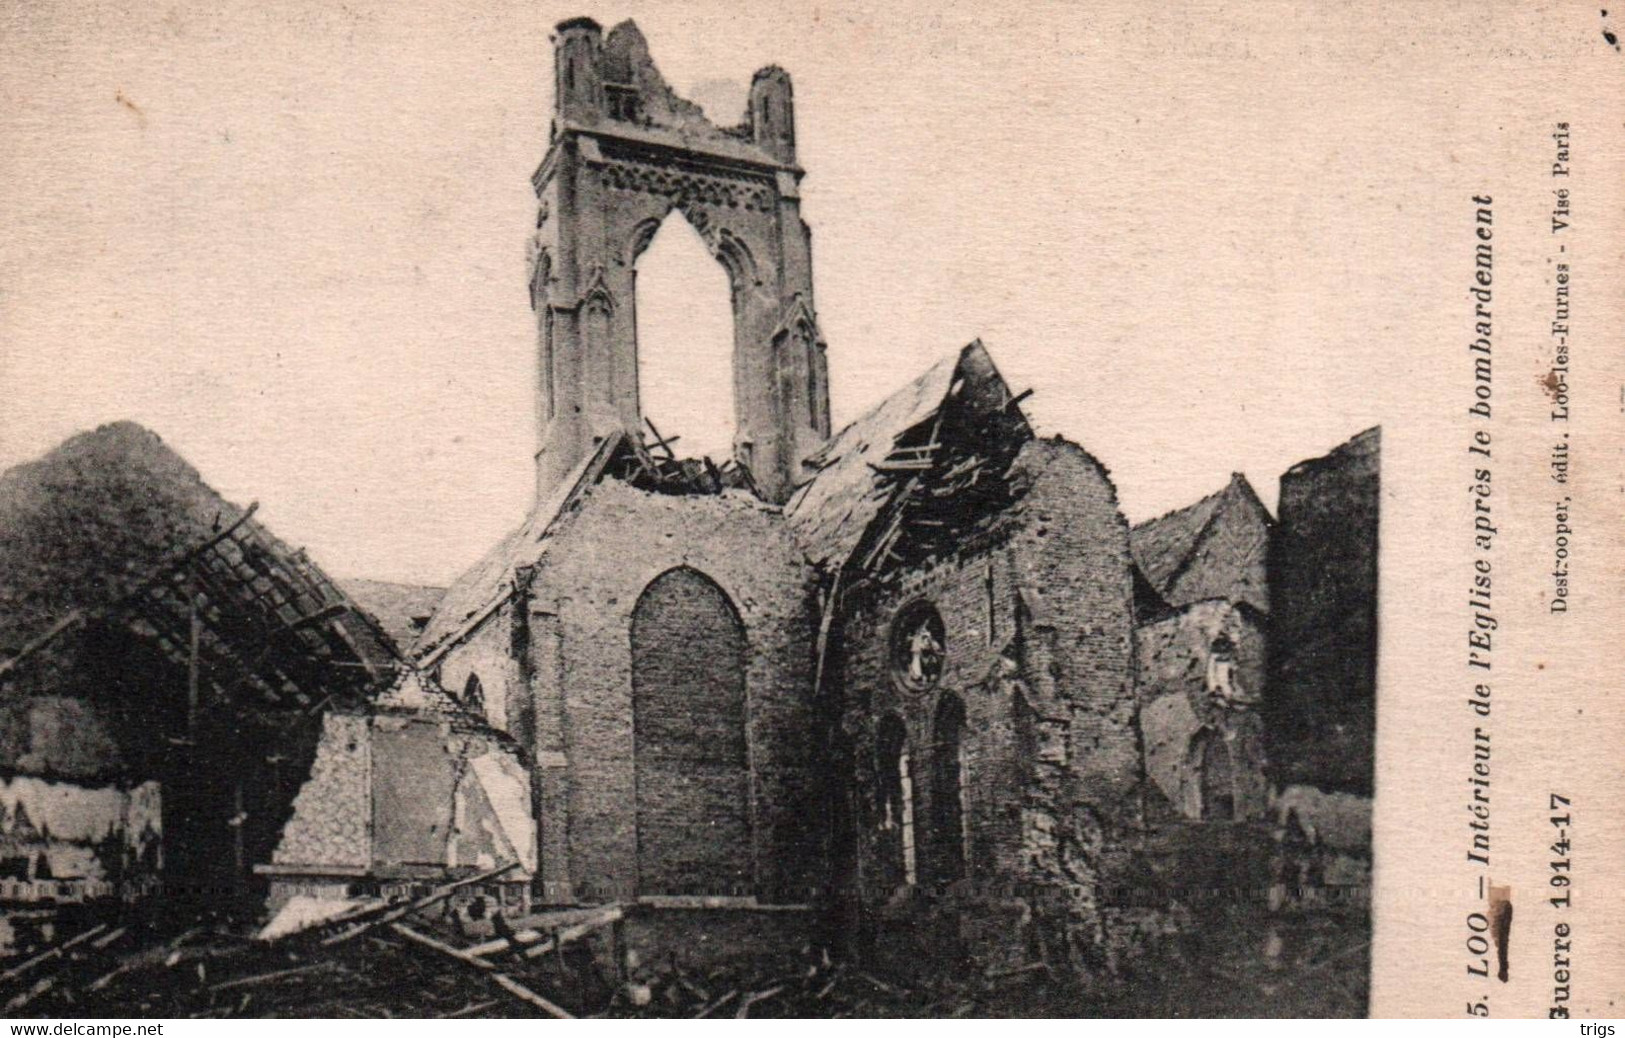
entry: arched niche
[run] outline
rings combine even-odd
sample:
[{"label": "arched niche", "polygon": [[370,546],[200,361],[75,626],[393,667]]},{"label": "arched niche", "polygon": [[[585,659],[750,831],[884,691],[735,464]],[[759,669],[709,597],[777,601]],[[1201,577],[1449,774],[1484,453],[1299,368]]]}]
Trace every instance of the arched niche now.
[{"label": "arched niche", "polygon": [[637,841],[638,894],[736,896],[752,893],[753,860],[749,813],[749,758],[746,731],[746,636],[734,604],[713,580],[690,567],[665,571],[645,588],[633,611],[630,631]]}]

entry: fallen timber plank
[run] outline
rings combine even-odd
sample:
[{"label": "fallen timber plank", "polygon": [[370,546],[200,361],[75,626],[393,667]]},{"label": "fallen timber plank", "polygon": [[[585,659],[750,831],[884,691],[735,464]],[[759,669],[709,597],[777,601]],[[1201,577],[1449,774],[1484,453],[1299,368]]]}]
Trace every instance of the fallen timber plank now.
[{"label": "fallen timber plank", "polygon": [[8,970],[0,976],[0,983],[8,982],[39,965],[59,957],[72,948],[94,938],[108,927],[105,923],[98,925],[44,951]]},{"label": "fallen timber plank", "polygon": [[494,964],[411,929],[403,924],[393,922],[390,929],[411,941],[487,973],[493,981],[513,996],[538,1008],[558,1019],[574,1019],[571,1014],[505,974],[497,971]]},{"label": "fallen timber plank", "polygon": [[501,953],[511,949],[535,945],[539,942],[548,942],[543,948],[527,950],[526,954],[542,954],[552,949],[552,939],[556,933],[562,943],[568,943],[597,929],[621,920],[624,913],[620,905],[575,912],[573,923],[567,917],[557,921],[568,925],[553,927],[545,930],[530,928],[516,932],[511,937],[495,939],[464,949],[467,954],[483,957]]},{"label": "fallen timber plank", "polygon": [[53,975],[48,975],[41,978],[31,987],[13,997],[4,1005],[4,1011],[8,1013],[14,1012],[26,1005],[35,998],[52,990],[55,985],[57,977]]},{"label": "fallen timber plank", "polygon": [[753,993],[742,1001],[736,1013],[736,1019],[748,1019],[750,1007],[757,1003],[771,998],[785,991],[785,985],[778,985],[761,992]]},{"label": "fallen timber plank", "polygon": [[89,985],[89,991],[103,991],[116,979],[137,970],[155,966],[172,967],[182,960],[181,949],[183,945],[205,929],[200,926],[194,926],[159,946],[138,950],[122,959],[113,970],[99,977]]},{"label": "fallen timber plank", "polygon": [[244,987],[316,972],[340,968],[336,963],[325,961],[229,980],[212,985],[208,990],[217,992],[240,987]]},{"label": "fallen timber plank", "polygon": [[595,931],[622,919],[624,912],[618,905],[605,911],[599,916],[571,926],[560,928],[555,934],[525,950],[522,954],[528,958],[534,958],[558,949]]},{"label": "fallen timber plank", "polygon": [[350,940],[380,925],[392,923],[447,899],[461,888],[493,879],[518,867],[519,862],[511,862],[496,869],[439,887],[423,897],[406,905],[387,910],[376,918],[361,922],[325,939],[321,942],[324,947],[335,945]]},{"label": "fallen timber plank", "polygon": [[713,1012],[720,1008],[738,995],[738,990],[734,989],[729,991],[715,1001],[708,1004],[694,1014],[694,1019],[706,1018]]},{"label": "fallen timber plank", "polygon": [[535,1006],[556,1019],[574,1019],[573,1015],[502,973],[496,973],[492,978],[497,984],[516,997]]},{"label": "fallen timber plank", "polygon": [[498,1004],[499,1000],[493,999],[469,1004],[459,1009],[439,1015],[440,1019],[452,1019],[465,1017],[492,1008]]},{"label": "fallen timber plank", "polygon": [[390,924],[392,930],[404,938],[453,958],[482,971],[494,972],[496,968],[494,964],[469,952],[452,946],[398,922]]},{"label": "fallen timber plank", "polygon": [[128,932],[128,927],[120,927],[96,939],[92,942],[92,946],[99,950],[104,950],[111,945],[119,940],[122,936]]},{"label": "fallen timber plank", "polygon": [[[465,924],[466,936],[472,939],[482,939],[491,944],[528,931],[539,931],[545,935],[555,928],[582,921],[611,906],[607,904],[594,904],[548,908],[540,908],[528,914],[512,917],[495,915]],[[492,921],[499,918],[506,929],[499,932]]]}]

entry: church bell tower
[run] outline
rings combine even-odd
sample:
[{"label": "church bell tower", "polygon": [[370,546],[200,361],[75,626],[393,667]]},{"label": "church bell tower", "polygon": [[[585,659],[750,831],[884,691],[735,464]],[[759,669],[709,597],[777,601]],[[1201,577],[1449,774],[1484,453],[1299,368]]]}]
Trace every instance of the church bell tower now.
[{"label": "church bell tower", "polygon": [[809,229],[801,218],[791,79],[774,66],[756,72],[740,124],[715,126],[698,106],[677,96],[659,75],[637,25],[625,21],[605,35],[593,19],[577,18],[559,24],[554,35],[555,100],[548,152],[533,178],[539,209],[531,253],[531,303],[538,321],[541,448],[537,456],[539,497],[571,474],[606,436],[642,427],[638,385],[634,266],[666,216],[675,208],[691,223],[730,278],[734,323],[733,376],[735,459],[747,467],[763,497],[782,504],[802,477],[802,461],[830,436],[826,352],[813,301]]}]

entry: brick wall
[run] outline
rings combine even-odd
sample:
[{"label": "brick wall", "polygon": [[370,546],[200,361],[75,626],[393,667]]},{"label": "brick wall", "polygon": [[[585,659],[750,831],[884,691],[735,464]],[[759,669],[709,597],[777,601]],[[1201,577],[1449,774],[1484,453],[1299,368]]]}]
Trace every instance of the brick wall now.
[{"label": "brick wall", "polygon": [[441,686],[461,701],[471,675],[478,678],[484,701],[483,715],[492,726],[512,734],[523,743],[528,742],[522,721],[525,713],[523,704],[529,693],[519,658],[514,651],[515,619],[523,607],[511,601],[497,610],[492,617],[471,633],[456,650],[447,654],[439,665],[438,675]]},{"label": "brick wall", "polygon": [[[526,717],[534,755],[544,898],[625,898],[639,891],[637,741],[634,728],[633,616],[642,595],[661,575],[684,566],[714,583],[737,616],[743,634],[744,740],[749,763],[744,792],[745,824],[719,833],[718,848],[744,872],[745,886],[766,900],[807,900],[823,878],[822,793],[812,715],[811,690],[816,620],[807,569],[787,532],[780,511],[740,492],[708,497],[652,494],[610,478],[589,490],[575,511],[557,524],[523,594],[443,659],[441,677],[454,690],[470,671],[479,670],[488,703],[505,694],[510,729]],[[722,808],[710,784],[702,783],[668,793],[664,807],[692,820]],[[679,609],[668,615],[672,637],[690,635],[699,619]]]},{"label": "brick wall", "polygon": [[727,895],[753,894],[751,858],[739,852],[750,843],[745,687],[746,647],[743,629],[725,593],[700,572],[686,567],[667,571],[645,589],[633,613],[631,635],[639,893]]}]

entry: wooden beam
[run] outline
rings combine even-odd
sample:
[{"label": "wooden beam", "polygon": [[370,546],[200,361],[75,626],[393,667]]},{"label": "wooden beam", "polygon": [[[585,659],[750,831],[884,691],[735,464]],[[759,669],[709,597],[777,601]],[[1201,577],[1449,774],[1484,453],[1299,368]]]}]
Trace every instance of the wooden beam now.
[{"label": "wooden beam", "polygon": [[[599,919],[612,910],[619,914],[620,909],[613,906],[601,907],[561,909],[537,913],[511,921],[516,928],[515,932],[506,937],[492,939],[464,949],[467,953],[482,957],[495,955],[514,948],[527,946],[549,937],[559,928]],[[618,921],[618,915],[605,921],[612,922]]]},{"label": "wooden beam", "polygon": [[519,999],[535,1006],[556,1019],[574,1019],[573,1015],[502,973],[497,973],[492,976],[492,980]]},{"label": "wooden beam", "polygon": [[511,862],[501,867],[438,887],[425,896],[405,905],[386,911],[377,918],[355,925],[322,941],[322,946],[330,946],[345,942],[378,926],[391,923],[445,900],[464,887],[494,879],[518,867],[519,862]]},{"label": "wooden beam", "polygon": [[390,928],[402,937],[460,961],[474,968],[484,971],[495,972],[496,968],[492,963],[468,951],[458,949],[408,927],[404,924],[398,922],[390,924]]},{"label": "wooden beam", "polygon": [[488,974],[493,982],[515,997],[542,1010],[550,1016],[559,1019],[573,1019],[571,1014],[505,974],[498,971],[492,963],[398,923],[393,923],[390,929],[408,940],[447,956]]},{"label": "wooden beam", "polygon": [[624,915],[623,909],[618,905],[609,907],[575,924],[555,929],[542,940],[525,949],[523,955],[528,958],[535,958],[558,949],[604,927],[620,921]]},{"label": "wooden beam", "polygon": [[107,924],[98,925],[46,950],[0,974],[0,983],[4,983],[22,975],[35,967],[60,956],[70,949],[95,937],[107,928]]}]

